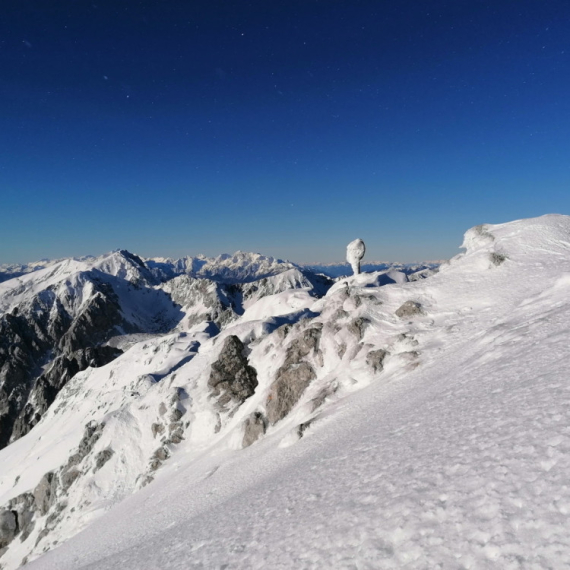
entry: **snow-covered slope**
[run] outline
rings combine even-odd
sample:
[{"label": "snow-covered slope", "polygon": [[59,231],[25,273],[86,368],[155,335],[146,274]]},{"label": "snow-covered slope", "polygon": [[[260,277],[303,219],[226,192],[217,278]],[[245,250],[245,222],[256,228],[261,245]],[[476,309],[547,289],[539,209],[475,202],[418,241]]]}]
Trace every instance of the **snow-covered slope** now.
[{"label": "snow-covered slope", "polygon": [[[146,265],[140,257],[123,250],[97,257],[61,260],[0,283],[0,448],[28,432],[39,420],[64,384],[74,375],[88,366],[102,366],[116,357],[119,352],[147,335],[163,334],[169,331],[182,330],[207,320],[220,327],[237,318],[253,300],[290,288],[306,288],[314,297],[324,294],[330,285],[330,280],[256,254],[238,254],[210,260],[207,273],[216,274],[216,281],[182,274],[166,282]],[[245,283],[233,283],[239,277],[243,277]],[[254,281],[256,274],[264,276]]]},{"label": "snow-covered slope", "polygon": [[292,263],[256,253],[251,253],[238,251],[232,255],[226,254],[211,258],[201,255],[193,257],[189,256],[175,260],[168,258],[151,258],[145,259],[145,263],[158,278],[164,280],[170,279],[178,275],[186,274],[196,278],[203,278],[230,283],[242,283],[254,281],[281,273],[295,267]]},{"label": "snow-covered slope", "polygon": [[64,542],[29,565],[32,569],[317,568],[562,568],[570,565],[570,538],[567,532],[570,492],[566,482],[570,466],[570,217],[553,215],[499,225],[474,227],[465,234],[465,251],[425,280],[388,282],[376,273],[338,281],[322,299],[315,299],[309,288],[289,289],[242,304],[243,313],[219,330],[205,322],[140,342],[105,366],[84,370],[67,383],[41,421],[30,433],[0,452],[0,504],[10,508],[4,518],[19,525],[0,562],[9,570]]}]

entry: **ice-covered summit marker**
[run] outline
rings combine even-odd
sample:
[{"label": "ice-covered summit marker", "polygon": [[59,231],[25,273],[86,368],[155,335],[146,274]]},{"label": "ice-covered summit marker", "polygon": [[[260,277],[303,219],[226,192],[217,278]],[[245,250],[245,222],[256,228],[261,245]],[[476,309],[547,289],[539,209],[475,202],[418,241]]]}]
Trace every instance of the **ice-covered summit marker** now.
[{"label": "ice-covered summit marker", "polygon": [[362,239],[356,239],[348,244],[347,249],[347,260],[352,267],[354,275],[360,274],[360,262],[364,256],[365,252],[365,245]]}]

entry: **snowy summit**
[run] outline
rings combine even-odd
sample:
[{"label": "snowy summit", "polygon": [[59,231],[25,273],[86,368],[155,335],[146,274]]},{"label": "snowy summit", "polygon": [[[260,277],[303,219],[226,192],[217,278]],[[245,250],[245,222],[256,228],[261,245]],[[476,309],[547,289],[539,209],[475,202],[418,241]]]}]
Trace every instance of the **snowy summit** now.
[{"label": "snowy summit", "polygon": [[145,260],[125,251],[87,260],[63,260],[0,283],[0,443],[0,563],[4,570],[26,567],[34,570],[227,568],[500,569],[561,568],[569,566],[570,454],[570,216],[550,215],[498,225],[481,225],[466,231],[462,253],[440,266],[413,273],[391,269],[331,280],[297,265],[263,259],[218,259],[213,270],[199,274],[208,263]]}]

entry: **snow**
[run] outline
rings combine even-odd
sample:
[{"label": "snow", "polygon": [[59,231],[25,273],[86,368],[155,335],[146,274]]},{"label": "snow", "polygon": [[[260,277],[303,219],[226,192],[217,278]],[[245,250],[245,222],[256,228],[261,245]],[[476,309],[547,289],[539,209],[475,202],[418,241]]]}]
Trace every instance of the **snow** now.
[{"label": "snow", "polygon": [[[533,569],[570,567],[570,537],[567,531],[570,497],[567,475],[570,471],[570,217],[553,215],[474,228],[465,234],[465,251],[426,279],[408,282],[394,274],[388,283],[383,273],[363,274],[338,281],[320,301],[301,288],[254,300],[241,317],[213,338],[205,327],[139,341],[109,366],[77,374],[33,432],[1,451],[0,504],[35,485],[46,470],[59,466],[78,443],[86,420],[106,418],[107,424],[96,449],[112,446],[116,453],[101,471],[83,478],[70,488],[69,503],[77,506],[48,537],[64,543],[26,566],[32,569],[115,569],[260,568]],[[310,357],[318,375],[289,415],[249,448],[241,449],[243,419],[263,406],[276,371],[282,363],[291,337],[318,322],[322,323],[321,354]],[[232,414],[222,415],[216,432],[216,413],[206,388],[209,368],[228,334],[236,334],[249,345],[249,360],[259,373],[257,392]],[[160,402],[167,401],[174,389],[183,389],[184,421],[189,422],[183,443],[171,447],[171,456],[155,474],[155,481],[141,489],[138,480],[157,444],[149,432]],[[7,570],[16,568],[37,534],[12,548],[1,559]],[[383,370],[375,373],[367,363],[367,355],[378,348],[389,351]],[[395,310],[408,300],[421,304],[421,313],[399,319]],[[275,328],[287,320],[299,323],[284,339]],[[365,323],[360,340],[349,326],[359,318]],[[314,407],[318,394],[325,394],[323,406]]]}]

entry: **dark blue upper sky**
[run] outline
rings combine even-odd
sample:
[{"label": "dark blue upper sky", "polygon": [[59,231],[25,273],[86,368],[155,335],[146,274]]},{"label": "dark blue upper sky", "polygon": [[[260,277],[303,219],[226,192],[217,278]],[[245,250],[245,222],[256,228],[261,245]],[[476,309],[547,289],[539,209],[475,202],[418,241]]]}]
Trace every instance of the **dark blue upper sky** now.
[{"label": "dark blue upper sky", "polygon": [[434,259],[455,255],[465,229],[480,223],[497,223],[549,213],[570,213],[570,2],[566,0],[367,0],[238,1],[4,0],[0,17],[0,263],[103,252],[121,247],[143,255],[214,254],[241,249],[307,262],[342,260],[347,242],[359,236],[368,244],[367,259],[399,260]]}]

